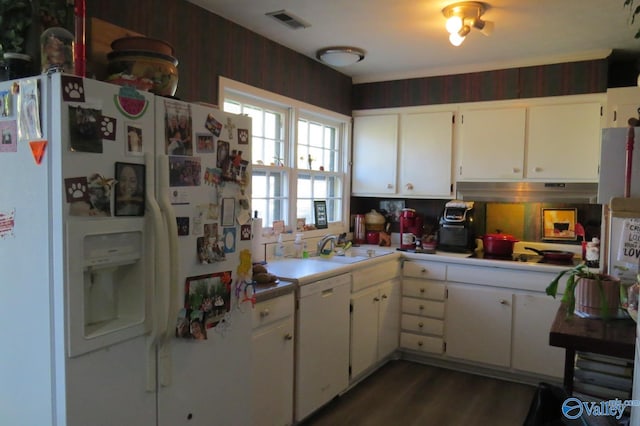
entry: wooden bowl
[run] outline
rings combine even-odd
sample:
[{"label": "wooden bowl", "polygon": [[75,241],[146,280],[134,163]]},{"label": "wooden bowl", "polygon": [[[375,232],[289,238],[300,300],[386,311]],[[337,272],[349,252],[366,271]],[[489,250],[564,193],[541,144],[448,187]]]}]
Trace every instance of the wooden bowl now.
[{"label": "wooden bowl", "polygon": [[158,53],[169,56],[175,56],[174,47],[165,41],[141,36],[132,36],[130,37],[125,37],[114,40],[111,44],[111,48],[115,51],[146,51]]}]

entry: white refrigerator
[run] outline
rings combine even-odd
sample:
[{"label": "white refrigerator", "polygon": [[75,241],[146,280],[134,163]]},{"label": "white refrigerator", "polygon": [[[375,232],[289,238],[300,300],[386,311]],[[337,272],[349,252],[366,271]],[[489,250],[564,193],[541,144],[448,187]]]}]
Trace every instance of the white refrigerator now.
[{"label": "white refrigerator", "polygon": [[170,425],[251,424],[246,398],[250,391],[250,299],[245,284],[250,264],[250,118],[70,75],[54,74],[0,84],[0,309],[2,349],[0,353],[0,425]]}]

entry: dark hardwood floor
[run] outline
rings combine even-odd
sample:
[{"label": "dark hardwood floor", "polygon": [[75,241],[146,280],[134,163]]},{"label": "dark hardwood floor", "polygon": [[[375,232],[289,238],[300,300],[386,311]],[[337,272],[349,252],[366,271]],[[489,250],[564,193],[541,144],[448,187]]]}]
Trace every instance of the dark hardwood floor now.
[{"label": "dark hardwood floor", "polygon": [[526,416],[536,388],[532,386],[464,373],[402,360],[391,361],[345,394],[335,399],[303,422],[304,426],[437,426],[521,426]]}]

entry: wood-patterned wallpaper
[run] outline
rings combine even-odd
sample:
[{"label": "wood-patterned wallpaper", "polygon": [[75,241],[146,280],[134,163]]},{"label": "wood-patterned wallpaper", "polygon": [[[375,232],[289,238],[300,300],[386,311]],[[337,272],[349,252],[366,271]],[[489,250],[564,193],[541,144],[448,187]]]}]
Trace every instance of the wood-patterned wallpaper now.
[{"label": "wood-patterned wallpaper", "polygon": [[[200,101],[217,104],[218,98],[218,76],[224,76],[243,83],[347,115],[351,114],[351,97],[352,83],[351,78],[296,52],[205,10],[184,0],[110,0],[110,1],[87,1],[87,16],[97,18],[150,37],[166,40],[174,46],[179,63],[179,82],[176,96],[187,101]],[[291,36],[295,37],[294,29]]]}]

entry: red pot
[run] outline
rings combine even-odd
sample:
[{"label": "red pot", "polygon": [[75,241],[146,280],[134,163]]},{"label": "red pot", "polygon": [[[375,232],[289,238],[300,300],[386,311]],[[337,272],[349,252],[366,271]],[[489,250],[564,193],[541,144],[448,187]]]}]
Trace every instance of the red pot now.
[{"label": "red pot", "polygon": [[519,241],[511,235],[507,234],[487,234],[481,237],[485,253],[490,255],[505,256],[512,256],[514,244]]}]

